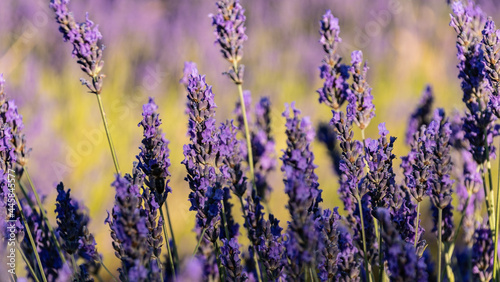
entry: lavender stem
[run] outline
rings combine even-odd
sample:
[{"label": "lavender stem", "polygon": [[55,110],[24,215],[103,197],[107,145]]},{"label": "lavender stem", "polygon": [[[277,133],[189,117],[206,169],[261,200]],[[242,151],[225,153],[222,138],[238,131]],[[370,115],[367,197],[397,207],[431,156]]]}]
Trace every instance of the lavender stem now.
[{"label": "lavender stem", "polygon": [[[33,268],[26,257],[26,256],[23,250],[19,246],[17,247],[25,263],[28,267],[31,274],[37,282],[41,282],[40,281],[35,273],[34,269]],[[13,280],[16,281],[17,281],[17,279]]]},{"label": "lavender stem", "polygon": [[441,263],[442,257],[442,209],[440,208],[438,208],[438,273],[438,282],[441,282],[441,267],[442,261]]},{"label": "lavender stem", "polygon": [[169,226],[171,234],[173,246],[174,248],[173,252],[175,259],[176,264],[178,265],[179,261],[177,247],[174,234],[174,230],[172,226],[169,211],[167,201],[165,201],[165,208]]},{"label": "lavender stem", "polygon": [[101,258],[99,256],[99,262],[101,265],[112,278],[117,282],[119,282],[119,279],[114,276],[110,271],[104,264]]},{"label": "lavender stem", "polygon": [[196,255],[197,252],[200,245],[202,239],[206,231],[206,228],[203,228],[199,239],[195,248],[193,252],[193,256]]},{"label": "lavender stem", "polygon": [[108,126],[105,113],[103,108],[102,101],[100,95],[100,94],[95,93],[96,97],[98,101],[100,111],[102,119],[106,134],[108,142],[112,156],[115,168],[117,174],[120,174],[120,171],[116,154],[112,140],[111,136],[109,132]]},{"label": "lavender stem", "polygon": [[367,256],[366,241],[365,236],[365,232],[363,214],[362,210],[363,211],[360,197],[357,198],[360,214],[361,227],[362,239],[363,251],[365,270],[365,276],[366,274],[365,280],[368,278],[370,282],[372,281],[371,274],[371,272],[369,270],[369,266]]},{"label": "lavender stem", "polygon": [[30,241],[32,247],[34,251],[35,257],[36,258],[40,273],[44,282],[47,282],[47,279],[44,272],[43,273],[43,268],[39,255],[37,251],[36,252],[37,248],[32,236],[31,231],[25,217],[20,203],[18,199],[18,197],[14,197],[15,199],[21,215],[22,220],[26,229],[26,232]]},{"label": "lavender stem", "polygon": [[[64,257],[60,244],[50,223],[46,214],[46,212],[42,205],[41,201],[34,184],[29,174],[28,170],[26,166],[24,166],[23,169],[32,191],[36,199],[37,203],[38,206],[41,212],[43,220],[44,220],[51,234],[52,239],[57,249],[58,253],[62,260],[63,264],[66,263],[66,259]],[[30,198],[25,195],[26,199]]]},{"label": "lavender stem", "polygon": [[72,267],[73,269],[74,274],[73,272],[73,274],[75,278],[78,272],[77,269],[77,265],[73,255],[70,255]]},{"label": "lavender stem", "polygon": [[162,218],[163,231],[165,238],[165,242],[167,247],[168,257],[170,262],[171,272],[172,270],[172,274],[175,278],[175,271],[174,262],[172,258],[172,253],[170,248],[170,244],[168,234],[166,230],[165,220],[163,212],[163,211],[160,207],[160,214]]}]

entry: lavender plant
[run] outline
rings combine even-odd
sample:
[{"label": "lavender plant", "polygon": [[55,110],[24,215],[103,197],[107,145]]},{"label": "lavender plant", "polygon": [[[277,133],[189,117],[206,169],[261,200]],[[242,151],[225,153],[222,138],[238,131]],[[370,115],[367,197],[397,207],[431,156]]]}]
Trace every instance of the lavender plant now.
[{"label": "lavender plant", "polygon": [[[231,65],[226,73],[237,86],[240,98],[235,111],[235,119],[217,124],[215,96],[205,76],[199,74],[195,63],[186,62],[181,82],[186,89],[189,143],[183,146],[185,180],[189,186],[190,210],[195,211],[194,231],[197,242],[193,255],[182,256],[175,241],[167,201],[171,189],[170,156],[169,142],[162,130],[159,108],[152,98],[142,107],[142,141],[131,174],[121,175],[101,102],[103,75],[102,48],[98,44],[102,37],[97,26],[87,17],[85,22],[78,23],[68,9],[69,0],[52,0],[50,6],[54,10],[63,38],[73,45],[73,55],[90,80],[82,79],[82,83],[97,97],[116,172],[112,186],[116,190],[114,205],[105,222],[109,226],[113,250],[120,261],[119,276],[120,281],[289,281],[454,281],[458,280],[499,281],[498,244],[500,217],[499,185],[494,189],[491,166],[496,150],[493,142],[498,135],[499,61],[499,29],[473,1],[456,1],[452,3],[451,25],[457,33],[458,67],[465,112],[446,116],[443,109],[432,111],[434,101],[432,89],[428,86],[410,117],[405,137],[409,152],[401,158],[400,172],[396,166],[396,137],[391,137],[384,121],[378,125],[378,135],[365,137],[365,131],[375,116],[374,98],[367,77],[368,66],[361,51],[352,51],[350,64],[343,64],[339,20],[328,9],[320,21],[320,43],[323,49],[320,73],[319,102],[332,110],[330,124],[322,122],[317,135],[309,118],[302,117],[294,102],[283,111],[286,139],[280,160],[289,217],[285,231],[268,206],[272,187],[279,187],[270,176],[276,165],[275,148],[278,144],[271,127],[271,99],[264,96],[253,106],[249,91],[243,91],[243,43],[247,40],[245,11],[238,0],[221,0],[216,3],[218,13],[210,15],[220,49],[224,57]],[[93,236],[88,229],[90,219],[82,203],[74,200],[61,182],[57,187],[56,211],[57,233],[53,230],[46,214],[43,197],[39,197],[27,170],[28,149],[23,131],[23,120],[14,102],[5,98],[3,77],[0,77],[0,217],[4,246],[7,241],[6,228],[13,229],[28,271],[28,278],[37,281],[93,281],[103,263]],[[322,189],[336,189],[343,206],[343,212],[323,201],[312,146],[316,137],[326,146],[338,179],[338,185],[321,184]],[[425,234],[421,209],[428,201],[434,225],[432,232]],[[10,189],[16,179],[24,195],[13,194]],[[241,220],[247,232],[248,246],[240,237]],[[242,219],[233,211],[234,200],[241,203]],[[21,180],[25,174],[32,192],[26,191]],[[431,261],[430,248],[437,256]],[[18,209],[10,209],[15,199]],[[173,239],[169,239],[166,221]],[[437,242],[437,248],[425,241]],[[163,216],[163,205],[168,217]]]}]

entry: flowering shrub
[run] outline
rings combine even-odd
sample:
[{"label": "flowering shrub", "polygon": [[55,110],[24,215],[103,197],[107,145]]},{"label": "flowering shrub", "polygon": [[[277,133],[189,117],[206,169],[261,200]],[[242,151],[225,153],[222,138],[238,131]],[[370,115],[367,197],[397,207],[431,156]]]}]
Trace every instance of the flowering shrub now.
[{"label": "flowering shrub", "polygon": [[[144,133],[131,172],[121,173],[101,98],[106,92],[103,73],[105,48],[99,44],[103,37],[87,13],[85,22],[77,23],[68,7],[70,0],[52,0],[50,4],[64,41],[72,44],[72,55],[88,78],[80,80],[97,99],[116,174],[111,185],[115,191],[114,204],[106,220],[116,258],[121,262],[116,272],[104,264],[93,233],[88,229],[90,218],[84,204],[74,198],[62,182],[56,186],[56,225],[52,225],[47,216],[45,198],[35,187],[28,171],[29,152],[22,118],[14,101],[6,96],[3,75],[0,79],[0,222],[3,242],[1,249],[6,253],[14,240],[25,264],[28,279],[36,281],[93,281],[106,275],[120,281],[442,281],[500,281],[498,241],[500,228],[500,184],[494,185],[490,162],[496,158],[495,137],[499,136],[500,100],[500,30],[477,4],[457,0],[451,3],[451,26],[456,32],[457,64],[465,112],[445,113],[443,108],[435,108],[434,90],[428,85],[409,120],[404,142],[410,146],[398,169],[394,149],[399,143],[382,122],[377,125],[378,137],[364,137],[376,113],[371,87],[368,80],[369,68],[361,50],[352,50],[350,61],[345,64],[338,50],[342,44],[339,21],[329,9],[320,17],[318,50],[324,57],[319,64],[319,76],[323,84],[318,90],[318,107],[328,106],[332,113],[316,130],[309,117],[303,116],[296,103],[287,104],[282,115],[286,137],[285,149],[276,153],[276,141],[271,128],[271,99],[262,96],[254,106],[250,91],[245,91],[243,47],[247,39],[245,10],[239,0],[219,0],[211,17],[216,43],[229,67],[224,73],[235,86],[240,97],[231,119],[217,124],[215,94],[211,85],[194,62],[186,62],[180,83],[185,89],[188,143],[183,148],[184,179],[189,187],[189,208],[195,215],[193,235],[197,246],[186,253],[175,239],[170,217],[179,212],[168,208],[170,197],[177,190],[171,184],[169,137],[161,129],[163,113],[152,97],[145,103],[139,124]],[[337,192],[344,207],[332,207],[321,197],[326,185],[319,184],[312,144],[315,139],[325,144],[338,180]],[[289,222],[280,221],[269,207],[269,199],[277,185],[269,176],[278,166],[279,156]],[[429,203],[434,226],[426,234],[420,215],[425,203]],[[241,211],[244,224],[239,226],[235,210]],[[19,186],[15,197],[11,196],[15,178]],[[22,185],[21,179],[27,179],[29,187]]]}]

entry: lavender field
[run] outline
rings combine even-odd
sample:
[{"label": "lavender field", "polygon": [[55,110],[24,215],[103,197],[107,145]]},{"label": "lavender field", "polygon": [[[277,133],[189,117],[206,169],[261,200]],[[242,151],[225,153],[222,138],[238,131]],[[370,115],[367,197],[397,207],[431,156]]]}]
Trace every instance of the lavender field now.
[{"label": "lavender field", "polygon": [[492,0],[354,0],[276,1],[254,0],[119,0],[1,0],[0,7],[0,221],[1,230],[0,281],[443,281],[500,281],[500,167],[497,152],[500,142],[500,4]]}]

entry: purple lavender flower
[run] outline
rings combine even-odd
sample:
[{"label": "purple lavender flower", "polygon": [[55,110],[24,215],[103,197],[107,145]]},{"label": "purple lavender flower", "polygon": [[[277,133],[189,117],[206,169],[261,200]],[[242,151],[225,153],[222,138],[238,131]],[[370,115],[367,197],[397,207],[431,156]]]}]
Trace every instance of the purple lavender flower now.
[{"label": "purple lavender flower", "polygon": [[351,63],[352,65],[350,71],[353,77],[353,82],[351,86],[351,90],[347,97],[349,103],[346,109],[347,118],[353,121],[362,130],[368,126],[372,118],[375,117],[375,108],[372,102],[373,101],[373,97],[371,93],[371,89],[366,80],[367,71],[369,69],[366,63],[362,67],[363,55],[361,51],[354,51],[351,55]]},{"label": "purple lavender flower", "polygon": [[218,39],[214,42],[219,44],[223,55],[232,65],[230,69],[227,73],[233,81],[237,84],[243,83],[243,79],[244,65],[238,65],[243,55],[243,43],[248,39],[245,33],[246,28],[245,23],[246,18],[244,14],[245,11],[238,1],[240,0],[221,0],[216,3],[218,10],[217,14],[209,16],[212,18],[212,24],[215,28],[215,34]]},{"label": "purple lavender flower", "polygon": [[340,166],[341,154],[337,147],[337,138],[335,130],[333,126],[327,123],[320,123],[317,130],[317,137],[319,141],[325,145],[327,149],[328,155],[332,163],[333,170],[339,177],[341,174]]},{"label": "purple lavender flower", "polygon": [[168,193],[171,193],[172,191],[168,184],[170,180],[168,179],[171,175],[168,169],[170,165],[170,161],[169,157],[170,151],[168,147],[169,142],[160,128],[161,122],[158,112],[158,107],[154,102],[153,98],[149,98],[149,102],[143,105],[143,120],[137,125],[143,127],[143,139],[140,148],[141,151],[137,157],[139,161],[138,166],[142,171],[146,177],[145,183],[149,188],[152,194],[154,195],[156,203],[161,207],[167,198]]},{"label": "purple lavender flower", "polygon": [[24,127],[23,120],[23,116],[18,111],[17,106],[13,100],[7,100],[6,94],[4,90],[5,81],[2,74],[0,74],[0,124],[4,133],[2,135],[2,143],[0,147],[5,150],[4,160],[9,162],[11,164],[5,167],[4,172],[5,172],[10,168],[15,170],[16,174],[20,177],[23,175],[24,167],[28,161],[28,157],[31,150],[27,147],[25,134],[23,132]]},{"label": "purple lavender flower", "polygon": [[492,238],[493,237],[491,231],[488,227],[481,227],[476,230],[474,236],[474,243],[472,257],[472,269],[474,280],[483,282],[491,281],[493,275],[494,245]]},{"label": "purple lavender flower", "polygon": [[339,236],[338,243],[339,253],[337,257],[337,267],[338,269],[336,277],[336,281],[361,281],[360,270],[361,266],[361,262],[358,256],[359,251],[353,244],[351,236],[347,230],[340,228],[339,232]]},{"label": "purple lavender flower", "polygon": [[116,189],[115,204],[110,217],[109,213],[106,222],[111,230],[111,236],[113,240],[113,247],[115,251],[115,255],[121,260],[122,264],[119,270],[121,280],[131,280],[146,281],[148,274],[146,266],[148,265],[151,250],[148,245],[148,236],[149,230],[146,223],[147,219],[142,208],[142,197],[140,193],[140,189],[143,183],[144,176],[140,175],[134,178],[128,174],[125,178],[118,175],[112,185]]},{"label": "purple lavender flower", "polygon": [[244,272],[243,273],[243,268],[241,263],[240,254],[240,249],[239,251],[240,246],[236,238],[229,239],[231,240],[226,239],[222,239],[221,253],[220,257],[222,266],[224,266],[226,275],[226,281],[246,281],[248,278]]},{"label": "purple lavender flower", "polygon": [[51,0],[50,6],[54,11],[56,15],[56,20],[59,25],[59,30],[63,35],[63,40],[72,44],[73,48],[72,55],[77,58],[77,62],[80,66],[83,72],[91,78],[91,82],[81,78],[81,83],[87,86],[91,93],[96,94],[100,94],[101,92],[104,75],[100,73],[104,65],[102,58],[102,52],[104,47],[98,47],[98,41],[102,39],[102,36],[98,29],[98,25],[95,25],[89,18],[88,13],[86,16],[86,21],[81,23],[76,22],[72,14],[67,7],[69,0]]},{"label": "purple lavender flower", "polygon": [[320,249],[320,261],[318,265],[319,271],[319,278],[323,281],[333,280],[337,273],[337,259],[339,252],[338,246],[339,234],[338,228],[341,218],[337,211],[337,207],[333,211],[329,210],[324,210],[322,216],[316,220],[316,224],[321,236],[320,241],[321,246]]},{"label": "purple lavender flower", "polygon": [[322,88],[318,89],[317,91],[319,95],[319,102],[323,103],[336,110],[340,108],[347,98],[349,87],[347,81],[349,77],[349,73],[348,66],[341,64],[341,57],[337,54],[338,44],[342,41],[339,35],[340,30],[338,22],[338,19],[333,16],[330,10],[327,10],[320,22],[320,33],[321,37],[320,41],[326,54],[319,69],[320,69],[320,76],[324,81]]},{"label": "purple lavender flower", "polygon": [[245,173],[242,167],[244,156],[241,152],[241,148],[245,146],[236,138],[237,129],[233,124],[232,120],[221,125],[219,129],[219,152],[223,165],[220,169],[228,181],[229,187],[238,198],[242,198],[245,194],[247,187],[247,178],[245,177]]},{"label": "purple lavender flower", "polygon": [[318,240],[314,224],[314,219],[320,216],[320,211],[319,204],[322,200],[321,193],[315,172],[314,156],[310,148],[310,144],[314,139],[314,132],[308,118],[299,118],[300,112],[295,107],[293,102],[290,108],[287,104],[283,115],[286,119],[287,148],[284,153],[281,159],[283,162],[282,170],[285,174],[285,193],[288,193],[289,198],[287,207],[291,216],[291,221],[289,222],[288,231],[289,240],[286,242],[287,254],[290,263],[287,267],[287,273],[290,278],[299,278],[302,272],[314,264],[315,256]]},{"label": "purple lavender flower", "polygon": [[99,255],[95,247],[96,243],[93,235],[89,233],[87,227],[89,223],[89,218],[87,214],[83,213],[83,209],[77,201],[71,199],[70,190],[65,191],[63,183],[62,182],[56,186],[58,194],[56,201],[56,209],[58,228],[58,233],[63,241],[62,247],[70,256],[76,253],[92,264],[95,260],[99,260]]},{"label": "purple lavender flower", "polygon": [[197,257],[193,257],[186,262],[185,263],[184,267],[180,274],[177,276],[176,280],[180,282],[201,281],[203,278],[203,264],[201,260]]},{"label": "purple lavender flower", "polygon": [[489,83],[491,90],[491,94],[488,106],[489,106],[496,117],[500,117],[500,80],[499,71],[500,65],[499,58],[497,54],[499,50],[500,46],[499,38],[500,30],[496,29],[494,21],[488,19],[486,23],[482,32],[483,36],[482,42],[484,49],[484,53],[483,60],[485,67],[486,78]]},{"label": "purple lavender flower", "polygon": [[369,169],[369,171],[361,184],[366,186],[372,202],[372,206],[375,210],[380,207],[389,207],[390,198],[392,197],[391,192],[395,190],[396,185],[395,180],[395,172],[394,174],[392,163],[396,156],[392,152],[396,138],[391,136],[389,141],[387,137],[388,132],[384,123],[379,124],[379,131],[380,137],[378,140],[366,139],[365,146],[365,160]]},{"label": "purple lavender flower", "polygon": [[257,190],[257,194],[264,202],[268,202],[272,188],[267,179],[269,174],[274,171],[277,165],[277,162],[275,158],[275,140],[271,133],[271,112],[270,114],[271,103],[269,97],[262,97],[255,106],[255,120],[251,140],[254,164],[255,172],[255,185]]},{"label": "purple lavender flower", "polygon": [[[403,195],[396,195],[396,197],[399,197],[401,201],[401,205],[395,209],[391,210],[392,218],[395,227],[399,233],[402,239],[406,242],[414,245],[415,239],[415,223],[417,216],[417,205],[413,203],[412,198],[408,190],[402,190],[405,188],[401,188]],[[425,230],[422,226],[421,219],[419,219],[417,241],[417,245],[423,242],[425,243],[425,241],[420,241]]]},{"label": "purple lavender flower", "polygon": [[434,96],[433,91],[430,85],[427,85],[421,97],[420,101],[414,111],[411,115],[408,124],[408,129],[407,127],[405,142],[409,145],[413,140],[413,135],[419,130],[422,125],[428,126],[431,121],[432,117],[432,108],[434,100]]},{"label": "purple lavender flower", "polygon": [[[224,207],[225,219],[226,221],[221,223],[220,230],[220,239],[227,239],[229,240],[235,238],[237,239],[240,234],[239,229],[239,224],[235,222],[235,220],[232,213],[232,209],[233,205],[230,201],[231,197],[231,191],[228,187],[223,189],[224,194],[222,204]],[[225,229],[227,226],[229,238],[226,237]]]},{"label": "purple lavender flower", "polygon": [[375,212],[377,220],[380,222],[382,231],[381,235],[384,242],[384,257],[387,261],[389,275],[391,281],[407,281],[408,278],[412,281],[428,281],[425,261],[417,256],[416,251],[413,245],[402,240],[392,222],[390,213],[387,209],[381,208]]}]

